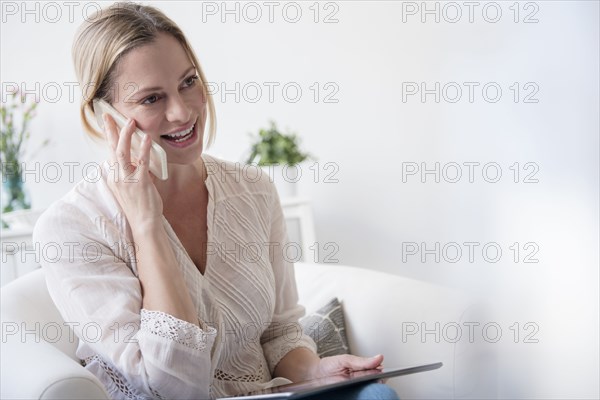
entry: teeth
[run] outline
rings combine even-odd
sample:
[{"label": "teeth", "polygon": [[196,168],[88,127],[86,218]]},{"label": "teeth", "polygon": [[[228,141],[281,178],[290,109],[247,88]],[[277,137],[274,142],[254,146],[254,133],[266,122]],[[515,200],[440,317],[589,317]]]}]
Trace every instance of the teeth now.
[{"label": "teeth", "polygon": [[[187,134],[186,136],[179,139],[174,140],[175,143],[184,141],[188,139],[188,138]],[[189,136],[191,136],[190,134]]]},{"label": "teeth", "polygon": [[194,126],[193,126],[188,129],[177,133],[176,133],[164,135],[162,136],[167,136],[171,138],[180,138],[185,136],[189,134],[192,130]]}]

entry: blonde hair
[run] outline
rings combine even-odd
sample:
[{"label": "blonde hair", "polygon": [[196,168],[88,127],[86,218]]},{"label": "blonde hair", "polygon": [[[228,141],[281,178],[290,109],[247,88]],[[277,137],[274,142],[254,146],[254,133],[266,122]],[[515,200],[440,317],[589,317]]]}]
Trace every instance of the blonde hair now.
[{"label": "blonde hair", "polygon": [[72,47],[72,55],[77,78],[82,89],[82,101],[80,107],[80,115],[85,130],[94,138],[101,138],[105,136],[91,125],[89,120],[93,114],[93,99],[100,98],[112,103],[112,91],[118,62],[130,50],[153,42],[159,33],[167,33],[174,37],[181,45],[198,72],[204,96],[206,100],[209,119],[209,126],[207,138],[207,147],[213,143],[216,129],[216,115],[213,99],[207,88],[207,81],[194,52],[180,28],[162,12],[153,7],[127,2],[116,3],[89,16],[79,29]]}]

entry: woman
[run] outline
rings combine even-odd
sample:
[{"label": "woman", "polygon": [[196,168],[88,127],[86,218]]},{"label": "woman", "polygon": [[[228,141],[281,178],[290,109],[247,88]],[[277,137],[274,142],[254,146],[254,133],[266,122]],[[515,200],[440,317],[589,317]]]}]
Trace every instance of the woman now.
[{"label": "woman", "polygon": [[[266,177],[255,182],[240,180],[234,165],[203,154],[204,126],[209,119],[208,145],[215,139],[215,110],[199,62],[179,27],[155,8],[128,3],[117,3],[89,18],[79,30],[72,50],[79,83],[86,89],[80,113],[87,132],[108,140],[110,160],[102,165],[102,180],[82,181],[71,192],[50,207],[39,220],[33,238],[43,246],[56,241],[66,249],[58,258],[43,262],[49,291],[66,322],[70,323],[79,339],[77,354],[86,368],[99,378],[112,398],[212,398],[250,392],[270,385],[328,375],[347,370],[380,368],[383,357],[364,358],[347,355],[318,359],[314,343],[307,335],[288,333],[304,311],[298,304],[293,270],[280,251],[286,240],[285,224],[277,193]],[[112,118],[105,115],[103,134],[89,124],[93,98],[104,99],[130,120],[120,131]],[[167,153],[169,179],[158,181],[148,170],[151,141],[157,142]],[[368,385],[362,396],[396,395],[386,385]],[[147,133],[137,154],[131,154],[131,136],[136,127]],[[266,245],[249,257],[243,247],[249,243]],[[339,393],[346,398],[354,393]]]}]

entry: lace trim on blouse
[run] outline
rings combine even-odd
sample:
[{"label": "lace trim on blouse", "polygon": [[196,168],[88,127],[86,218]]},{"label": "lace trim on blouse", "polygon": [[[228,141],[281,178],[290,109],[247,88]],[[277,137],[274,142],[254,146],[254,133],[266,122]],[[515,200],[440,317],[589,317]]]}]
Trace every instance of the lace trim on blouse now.
[{"label": "lace trim on blouse", "polygon": [[[106,362],[97,354],[80,361],[84,367],[93,363],[98,363],[101,368],[106,374],[117,389],[123,394],[126,399],[137,400],[145,400],[149,398],[141,394],[134,388],[128,384],[124,377],[115,369]],[[151,387],[150,389],[154,397],[160,399],[164,398]]]},{"label": "lace trim on blouse", "polygon": [[249,374],[238,376],[233,375],[218,369],[215,370],[214,378],[218,380],[224,381],[245,382],[257,382],[262,381],[264,375],[264,371],[262,362],[256,374]]},{"label": "lace trim on blouse", "polygon": [[205,350],[208,341],[208,337],[216,334],[216,329],[205,324],[199,321],[200,327],[186,321],[181,320],[161,311],[153,311],[141,309],[141,324],[140,329],[176,342],[193,349],[200,351]]}]

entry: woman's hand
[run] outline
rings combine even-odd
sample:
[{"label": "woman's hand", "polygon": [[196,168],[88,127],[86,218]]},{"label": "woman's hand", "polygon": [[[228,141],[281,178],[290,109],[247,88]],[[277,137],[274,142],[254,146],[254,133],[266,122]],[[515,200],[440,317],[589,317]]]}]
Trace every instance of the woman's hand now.
[{"label": "woman's hand", "polygon": [[321,358],[312,375],[316,378],[325,376],[336,375],[349,372],[373,369],[382,369],[383,355],[377,355],[370,358],[360,357],[352,355],[340,355],[336,356]]},{"label": "woman's hand", "polygon": [[118,132],[113,118],[106,114],[104,118],[105,130],[110,148],[111,173],[108,178],[109,187],[123,209],[131,227],[136,250],[137,272],[142,291],[142,308],[163,312],[190,323],[199,326],[198,314],[188,290],[176,257],[165,230],[161,229],[162,223],[163,201],[154,183],[155,178],[149,171],[149,161],[151,140],[147,135],[141,143],[139,154],[131,156],[131,138],[135,130],[135,122],[132,120]]},{"label": "woman's hand", "polygon": [[288,352],[281,360],[276,367],[274,373],[274,377],[284,377],[294,382],[300,382],[312,379],[321,378],[327,376],[342,374],[348,372],[372,369],[382,369],[383,355],[377,355],[370,358],[360,357],[352,355],[342,355],[326,357],[321,359],[311,350],[301,347]]},{"label": "woman's hand", "polygon": [[137,228],[149,223],[158,221],[163,211],[163,204],[159,193],[154,184],[155,177],[149,172],[149,162],[151,143],[150,137],[146,135],[142,141],[139,154],[135,155],[133,160],[131,153],[131,139],[135,129],[135,122],[132,118],[118,133],[118,128],[113,118],[106,113],[103,118],[105,126],[104,130],[110,147],[110,173],[108,179],[108,185],[122,208],[132,228]]}]

